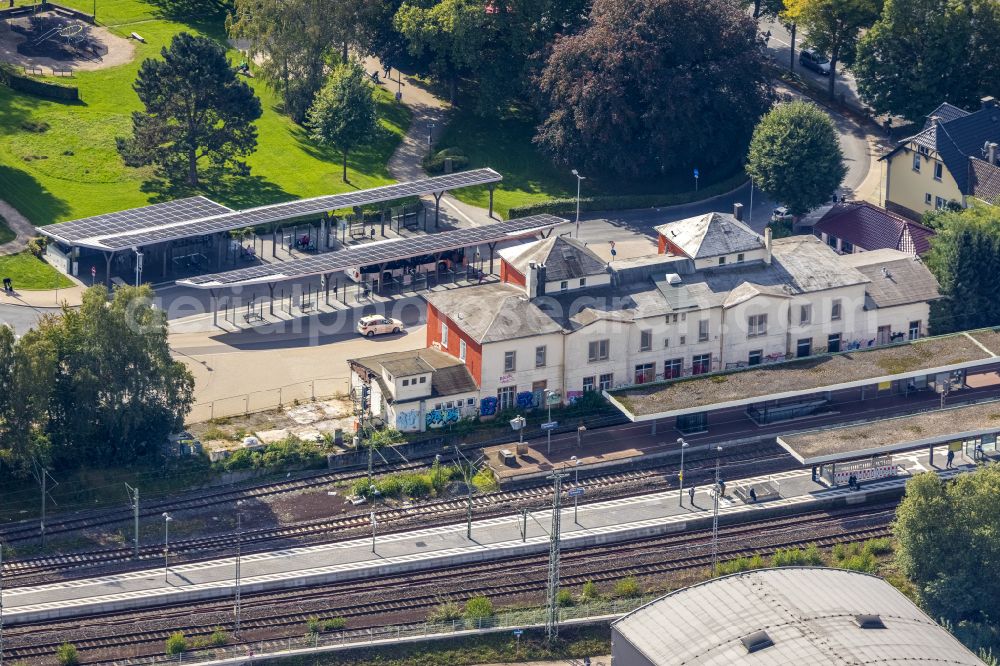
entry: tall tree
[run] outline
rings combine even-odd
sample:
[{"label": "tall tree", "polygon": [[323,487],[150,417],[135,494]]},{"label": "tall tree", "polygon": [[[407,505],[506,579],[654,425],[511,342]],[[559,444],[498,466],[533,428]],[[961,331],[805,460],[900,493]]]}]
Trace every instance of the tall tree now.
[{"label": "tall tree", "polygon": [[765,115],[754,131],[750,145],[746,170],[756,185],[773,198],[788,206],[792,215],[801,215],[829,200],[841,183],[847,172],[835,127],[827,114],[811,103],[797,101],[778,105]]},{"label": "tall tree", "polygon": [[227,22],[228,33],[234,38],[246,40],[249,55],[257,64],[256,72],[281,96],[287,113],[297,122],[303,123],[314,96],[323,85],[326,69],[334,58],[346,60],[349,37],[355,32],[357,18],[360,14],[360,0],[234,0],[234,10]]},{"label": "tall tree", "polygon": [[146,110],[133,112],[133,136],[117,139],[118,150],[129,166],[156,165],[158,175],[172,185],[199,186],[202,173],[200,166],[206,162],[215,174],[228,167],[244,174],[249,167],[239,159],[252,153],[256,146],[257,132],[253,122],[261,116],[260,102],[246,83],[238,80],[220,45],[208,38],[180,33],[161,52],[162,60],[148,59],[141,64],[134,87]]},{"label": "tall tree", "polygon": [[50,443],[45,430],[47,423],[47,407],[56,366],[55,354],[50,345],[32,343],[34,333],[29,332],[26,338],[27,342],[17,343],[12,328],[0,324],[0,459],[18,474],[27,474],[35,460],[47,465],[50,455]]},{"label": "tall tree", "polygon": [[941,617],[956,623],[968,620],[985,623],[994,623],[1000,620],[1000,578],[986,574],[1000,564],[1000,466],[992,465],[944,482],[931,472],[920,474],[908,482],[905,495],[897,510],[894,532],[898,540],[897,560],[902,572],[914,582],[922,601],[934,617]]},{"label": "tall tree", "polygon": [[752,9],[752,15],[754,19],[765,18],[777,18],[780,13],[784,10],[784,0],[745,0],[744,4]]},{"label": "tall tree", "polygon": [[41,356],[40,350],[50,349],[55,362],[48,395],[46,433],[51,441],[53,457],[64,463],[122,463],[158,453],[169,434],[179,428],[192,403],[194,379],[183,364],[172,359],[167,341],[166,317],[163,311],[152,306],[152,291],[148,286],[119,288],[109,304],[107,290],[101,285],[86,290],[80,309],[64,308],[60,315],[43,315],[35,332],[25,336],[18,344],[28,358]]},{"label": "tall tree", "polygon": [[931,249],[926,258],[928,266],[939,282],[942,299],[932,303],[930,325],[933,334],[1000,325],[1000,300],[996,296],[996,277],[1000,272],[1000,207],[981,205],[966,210],[945,212],[935,217],[938,233],[931,239]]},{"label": "tall tree", "polygon": [[372,140],[379,129],[373,88],[360,65],[351,62],[338,65],[331,74],[327,83],[319,93],[308,113],[308,124],[313,138],[320,143],[336,148],[343,156],[343,181],[348,183],[347,164],[349,152],[359,144]]},{"label": "tall tree", "polygon": [[994,0],[886,0],[881,17],[859,41],[854,69],[860,97],[877,112],[901,116],[916,122],[942,102],[949,102],[963,108],[974,108],[982,96],[996,93],[1000,71],[1000,4]]},{"label": "tall tree", "polygon": [[838,64],[843,63],[850,66],[853,61],[858,37],[862,29],[870,26],[879,16],[882,0],[785,0],[785,8],[781,15],[784,21],[795,24],[808,33],[808,42],[814,47],[828,54],[830,58],[830,73],[828,83],[828,94],[831,100],[835,95],[835,83]]},{"label": "tall tree", "polygon": [[557,40],[537,81],[538,100],[545,117],[537,132],[536,142],[559,163],[631,177],[655,175],[668,170],[689,172],[695,166],[707,168],[730,161],[733,155],[745,153],[754,125],[771,104],[772,95],[765,69],[766,58],[756,22],[733,0],[650,0],[642,3],[625,0],[595,0],[586,30]]}]

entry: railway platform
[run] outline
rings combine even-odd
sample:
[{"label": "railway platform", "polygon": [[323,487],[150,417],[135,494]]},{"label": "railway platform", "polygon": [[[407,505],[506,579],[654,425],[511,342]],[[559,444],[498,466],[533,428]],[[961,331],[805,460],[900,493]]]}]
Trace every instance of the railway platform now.
[{"label": "railway platform", "polygon": [[[241,590],[243,594],[360,579],[548,552],[552,520],[551,507],[540,507],[536,510],[472,522],[472,539],[466,538],[466,523],[381,535],[376,521],[374,537],[248,555],[241,560]],[[20,624],[60,618],[231,596],[235,588],[235,558],[226,558],[108,576],[4,590],[5,623]],[[930,464],[927,449],[896,455],[900,476],[864,484],[860,491],[843,487],[829,488],[813,478],[808,468],[746,479],[727,479],[719,510],[720,522],[731,523],[773,515],[848,504],[860,504],[901,492],[908,476],[930,468],[947,477],[974,468],[975,462],[961,454],[950,469],[944,470],[945,446],[938,450],[938,468]],[[697,487],[692,504],[686,487],[682,495],[675,490],[574,506],[573,470],[566,468],[561,515],[563,548],[582,547],[704,528],[711,524],[714,500],[707,487]],[[747,495],[749,485],[777,488],[777,498],[745,505],[738,497]]]}]

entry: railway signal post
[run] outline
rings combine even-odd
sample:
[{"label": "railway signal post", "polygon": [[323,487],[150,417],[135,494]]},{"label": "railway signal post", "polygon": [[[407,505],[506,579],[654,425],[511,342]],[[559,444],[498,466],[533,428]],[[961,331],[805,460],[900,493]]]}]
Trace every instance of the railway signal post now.
[{"label": "railway signal post", "polygon": [[680,470],[678,478],[679,480],[679,505],[683,508],[683,494],[684,488],[683,484],[684,474],[684,451],[689,445],[681,436],[677,441],[681,451],[680,464]]},{"label": "railway signal post", "polygon": [[139,488],[130,486],[128,483],[124,483],[126,490],[129,497],[130,507],[133,511],[134,525],[134,557],[137,561],[139,557]]},{"label": "railway signal post", "polygon": [[712,530],[712,558],[713,576],[718,576],[718,517],[720,498],[720,491],[721,487],[720,480],[720,455],[723,450],[721,446],[716,446],[716,460],[714,498],[713,523]]},{"label": "railway signal post", "polygon": [[483,461],[482,455],[474,462],[464,455],[458,446],[454,445],[456,456],[466,463],[466,467],[460,464],[459,468],[462,472],[467,491],[467,539],[472,540],[473,497],[473,484],[472,480],[479,464]]}]

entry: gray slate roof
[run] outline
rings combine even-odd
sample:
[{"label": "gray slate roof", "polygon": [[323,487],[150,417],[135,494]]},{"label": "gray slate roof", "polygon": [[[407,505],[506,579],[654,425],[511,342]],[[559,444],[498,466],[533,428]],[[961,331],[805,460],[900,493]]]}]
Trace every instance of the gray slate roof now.
[{"label": "gray slate roof", "polygon": [[522,289],[505,283],[492,283],[461,289],[454,289],[423,295],[427,301],[454,322],[477,342],[488,343],[548,333],[560,332],[563,328],[529,300]]},{"label": "gray slate roof", "polygon": [[[692,666],[751,664],[758,666],[811,666],[903,663],[915,665],[944,664],[985,666],[983,662],[891,585],[876,576],[845,570],[798,567],[788,567],[738,573],[678,590],[646,605],[612,623],[612,648],[626,641],[655,666],[679,665]],[[762,630],[774,644],[750,654],[743,641]],[[885,628],[862,629],[858,624],[857,615],[878,615]]]},{"label": "gray slate roof", "polygon": [[606,271],[606,263],[583,243],[575,239],[562,236],[552,236],[548,238],[502,250],[501,254],[521,275],[527,275],[530,262],[546,266],[546,277],[547,281],[567,280],[596,275],[603,275]]},{"label": "gray slate roof", "polygon": [[394,352],[353,359],[348,363],[360,365],[370,371],[380,386],[387,401],[391,402],[391,393],[382,378],[382,368],[386,369],[392,376],[407,376],[400,369],[428,368],[411,374],[421,374],[425,372],[433,372],[431,380],[431,397],[435,398],[473,392],[479,390],[474,380],[463,362],[439,350],[429,348],[409,351]]},{"label": "gray slate roof", "polygon": [[874,251],[842,256],[845,264],[853,267],[867,277],[871,281],[866,290],[866,308],[885,307],[936,300],[940,297],[937,281],[923,262],[909,254],[894,249],[882,249]]},{"label": "gray slate roof", "polygon": [[970,180],[971,194],[982,200],[1000,206],[1000,166],[992,164],[976,157],[970,157]]},{"label": "gray slate roof", "polygon": [[[1000,108],[993,102],[974,112],[965,112],[963,116],[956,112],[961,110],[949,105],[938,115],[941,121],[936,124],[929,120],[921,132],[904,140],[892,151],[882,159],[892,156],[912,142],[938,152],[963,194],[971,194],[969,157],[981,156],[984,144],[989,141],[1000,142]],[[945,105],[941,105],[931,116],[936,112],[941,111]]]},{"label": "gray slate roof", "polygon": [[714,212],[669,223],[656,227],[657,231],[692,259],[698,259],[761,249],[764,245],[763,238],[731,214]]}]

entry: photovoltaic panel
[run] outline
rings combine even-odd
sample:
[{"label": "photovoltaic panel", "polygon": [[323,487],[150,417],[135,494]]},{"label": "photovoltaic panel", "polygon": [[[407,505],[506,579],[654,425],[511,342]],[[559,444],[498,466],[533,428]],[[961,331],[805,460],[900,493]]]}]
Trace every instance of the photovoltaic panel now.
[{"label": "photovoltaic panel", "polygon": [[[458,188],[499,182],[503,178],[496,171],[487,168],[454,173],[411,182],[393,184],[359,191],[272,204],[239,211],[233,211],[201,197],[180,200],[56,225],[42,231],[69,244],[99,249],[116,250],[199,236],[320,214],[331,211],[386,202],[407,197],[441,193]],[[196,216],[191,202],[197,200],[218,207]],[[179,213],[186,207],[192,210],[186,215]]]},{"label": "photovoltaic panel", "polygon": [[39,230],[45,234],[71,244],[77,240],[130,232],[209,217],[233,212],[231,209],[201,196],[196,196],[151,205],[139,208],[99,215],[44,227]]},{"label": "photovoltaic panel", "polygon": [[179,280],[178,284],[204,289],[237,286],[246,284],[276,282],[327,274],[345,270],[395,261],[484,244],[530,236],[539,231],[549,229],[565,222],[562,218],[546,214],[541,214],[479,227],[467,228],[444,232],[356,245],[340,250],[321,254],[302,259],[272,264],[266,264],[214,274]]}]

